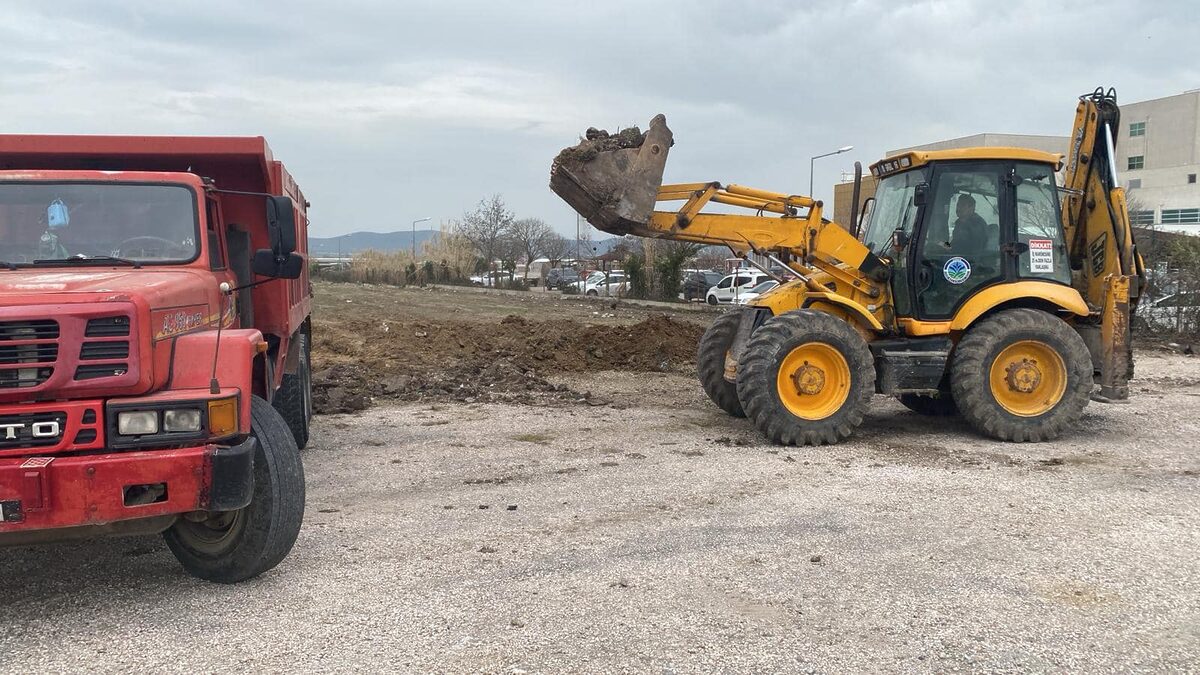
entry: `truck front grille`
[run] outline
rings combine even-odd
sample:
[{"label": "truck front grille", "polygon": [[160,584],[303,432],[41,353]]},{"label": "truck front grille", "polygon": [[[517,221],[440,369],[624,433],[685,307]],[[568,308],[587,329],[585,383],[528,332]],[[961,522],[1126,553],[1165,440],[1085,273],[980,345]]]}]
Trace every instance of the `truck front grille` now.
[{"label": "truck front grille", "polygon": [[9,415],[0,415],[0,450],[54,446],[60,443],[66,427],[67,416],[65,412],[55,411],[49,412],[26,413]]},{"label": "truck front grille", "polygon": [[0,389],[8,389],[34,387],[44,383],[53,373],[53,366],[57,360],[59,352],[59,323],[51,319],[0,321]]}]

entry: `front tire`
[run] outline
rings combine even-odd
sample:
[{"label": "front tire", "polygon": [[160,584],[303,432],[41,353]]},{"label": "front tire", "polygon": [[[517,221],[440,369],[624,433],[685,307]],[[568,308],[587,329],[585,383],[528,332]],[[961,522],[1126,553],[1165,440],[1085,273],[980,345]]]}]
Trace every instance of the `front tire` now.
[{"label": "front tire", "polygon": [[709,305],[714,305],[714,306],[719,304],[719,302],[715,296],[709,295],[706,300]]},{"label": "front tire", "polygon": [[298,449],[304,449],[307,444],[313,410],[311,382],[311,338],[307,326],[296,333],[299,353],[297,370],[296,374],[284,374],[281,385],[273,400],[273,404],[285,421],[292,433]]},{"label": "front tire", "polygon": [[738,396],[748,416],[766,437],[776,443],[792,445],[813,445],[835,443],[851,435],[864,418],[875,390],[875,369],[870,351],[861,335],[847,322],[822,312],[806,309],[784,313],[769,320],[753,334],[739,363],[737,382]]},{"label": "front tire", "polygon": [[951,385],[954,398],[964,418],[981,433],[1000,440],[1021,442],[1053,440],[1077,422],[1089,400],[1093,385],[1092,360],[1083,339],[1064,321],[1048,313],[1032,309],[1014,309],[1000,312],[975,325],[958,344],[951,369]]},{"label": "front tire", "polygon": [[709,327],[700,340],[697,357],[697,369],[699,379],[707,395],[720,408],[731,416],[740,418],[746,416],[738,397],[736,384],[725,379],[725,370],[726,358],[738,330],[742,316],[742,312],[732,312],[718,317]]},{"label": "front tire", "polygon": [[186,570],[196,577],[219,583],[237,583],[254,577],[275,567],[288,554],[296,540],[302,523],[305,503],[305,485],[302,463],[291,432],[278,412],[263,399],[252,397],[252,434],[259,443],[254,458],[254,486],[251,504],[237,511],[209,514],[208,518],[199,522],[182,518],[163,534],[167,545]]}]

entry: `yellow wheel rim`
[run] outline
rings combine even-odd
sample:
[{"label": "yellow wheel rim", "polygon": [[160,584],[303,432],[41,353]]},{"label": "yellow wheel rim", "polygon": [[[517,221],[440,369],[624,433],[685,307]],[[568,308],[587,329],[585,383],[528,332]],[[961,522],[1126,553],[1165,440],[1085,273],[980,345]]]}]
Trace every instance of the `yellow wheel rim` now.
[{"label": "yellow wheel rim", "polygon": [[1023,340],[1008,346],[999,353],[990,368],[989,381],[993,398],[1009,413],[1024,417],[1036,417],[1052,410],[1062,398],[1067,386],[1067,370],[1061,356],[1050,345],[1034,340]]},{"label": "yellow wheel rim", "polygon": [[808,420],[821,420],[833,415],[843,406],[849,396],[851,381],[850,368],[844,356],[835,348],[825,343],[809,342],[795,347],[784,359],[777,373],[777,390],[782,404],[795,416]]}]

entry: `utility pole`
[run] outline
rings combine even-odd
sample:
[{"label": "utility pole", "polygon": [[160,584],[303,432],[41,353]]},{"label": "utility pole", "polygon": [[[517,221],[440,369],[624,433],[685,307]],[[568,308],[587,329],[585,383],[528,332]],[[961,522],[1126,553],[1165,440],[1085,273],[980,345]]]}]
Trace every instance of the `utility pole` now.
[{"label": "utility pole", "polygon": [[415,230],[415,225],[420,222],[430,221],[432,217],[427,217],[416,220],[414,220],[412,224],[412,239],[411,243],[412,249],[412,256],[415,265],[416,259],[416,253]]},{"label": "utility pole", "polygon": [[814,188],[813,172],[816,159],[843,153],[853,150],[853,146],[846,146],[834,151],[814,156],[810,158],[810,184],[808,196],[816,199],[813,194]]}]

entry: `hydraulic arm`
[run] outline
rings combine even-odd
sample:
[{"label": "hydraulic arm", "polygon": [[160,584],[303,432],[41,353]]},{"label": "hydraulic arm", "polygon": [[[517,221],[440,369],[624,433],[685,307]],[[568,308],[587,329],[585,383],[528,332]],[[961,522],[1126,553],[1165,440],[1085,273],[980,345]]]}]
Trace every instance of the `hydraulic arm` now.
[{"label": "hydraulic arm", "polygon": [[1128,398],[1127,376],[1130,370],[1130,317],[1145,277],[1143,263],[1137,252],[1129,217],[1125,192],[1118,182],[1115,149],[1115,129],[1119,128],[1120,114],[1114,91],[1099,89],[1081,98],[1077,108],[1064,177],[1063,222],[1072,270],[1072,283],[1100,318],[1101,396],[1116,400]]},{"label": "hydraulic arm", "polygon": [[[600,230],[619,235],[632,235],[726,246],[743,258],[750,252],[765,256],[792,273],[809,293],[851,308],[874,327],[890,323],[892,318],[886,310],[889,266],[842,227],[822,217],[823,203],[810,197],[773,192],[737,185],[724,186],[716,182],[661,185],[661,178],[673,137],[662,115],[656,116],[639,145],[613,148],[616,137],[594,137],[560,153],[552,168],[550,187]],[[752,214],[705,211],[712,203],[748,210]],[[683,201],[676,211],[654,210],[659,202]]]}]

